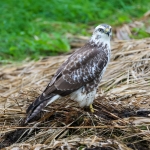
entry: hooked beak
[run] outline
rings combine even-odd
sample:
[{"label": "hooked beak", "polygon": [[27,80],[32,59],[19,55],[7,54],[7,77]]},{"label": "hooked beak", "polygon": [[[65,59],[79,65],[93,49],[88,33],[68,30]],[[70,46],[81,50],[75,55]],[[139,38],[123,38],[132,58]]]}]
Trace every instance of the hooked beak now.
[{"label": "hooked beak", "polygon": [[106,28],[105,31],[105,33],[109,36],[111,32],[111,28]]}]

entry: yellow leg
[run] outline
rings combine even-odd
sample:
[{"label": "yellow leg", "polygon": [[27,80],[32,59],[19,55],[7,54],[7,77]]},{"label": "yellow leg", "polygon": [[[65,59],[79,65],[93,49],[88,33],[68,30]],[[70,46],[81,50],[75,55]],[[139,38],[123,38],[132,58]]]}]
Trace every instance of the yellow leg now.
[{"label": "yellow leg", "polygon": [[94,113],[94,109],[91,103],[90,106],[90,110],[93,114]]}]

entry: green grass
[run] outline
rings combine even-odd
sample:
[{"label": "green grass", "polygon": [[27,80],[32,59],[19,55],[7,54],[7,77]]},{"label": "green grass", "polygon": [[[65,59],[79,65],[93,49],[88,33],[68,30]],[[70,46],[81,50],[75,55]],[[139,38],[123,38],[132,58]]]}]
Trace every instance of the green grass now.
[{"label": "green grass", "polygon": [[[33,59],[37,59],[41,56],[54,55],[64,52],[66,52],[70,50],[69,40],[66,35],[70,33],[74,35],[88,35],[87,30],[89,25],[93,25],[95,26],[100,23],[107,23],[113,26],[123,24],[121,23],[129,22],[134,19],[142,16],[145,12],[149,10],[150,6],[149,0],[122,0],[115,1],[111,0],[105,1],[101,0],[83,0],[85,1],[77,0],[37,0],[1,0],[0,3],[0,40],[0,61],[9,60],[22,60],[28,57]],[[142,35],[144,34],[142,31]]]}]

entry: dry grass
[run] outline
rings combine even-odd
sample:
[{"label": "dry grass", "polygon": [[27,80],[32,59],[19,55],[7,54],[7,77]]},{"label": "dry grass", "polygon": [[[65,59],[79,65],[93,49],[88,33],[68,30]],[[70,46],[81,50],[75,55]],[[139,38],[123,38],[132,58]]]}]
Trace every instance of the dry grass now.
[{"label": "dry grass", "polygon": [[[17,149],[21,150],[28,149],[74,149],[78,148],[82,149],[84,147],[90,150],[90,148],[99,147],[109,150],[113,149],[124,150],[138,149],[139,150],[146,150],[150,149],[150,39],[144,39],[142,40],[118,41],[112,43],[112,54],[111,61],[104,76],[98,91],[97,97],[94,103],[95,112],[92,114],[78,107],[77,103],[72,101],[67,97],[57,101],[45,109],[46,110],[34,119],[37,120],[27,125],[22,124],[26,115],[25,112],[28,106],[41,92],[46,86],[60,64],[68,57],[67,55],[63,56],[51,57],[43,59],[37,62],[32,61],[32,62],[22,64],[17,66],[13,64],[1,67],[0,70],[0,119],[1,147],[6,146],[8,147],[2,149]],[[80,47],[84,43],[83,39]]]},{"label": "dry grass", "polygon": [[120,26],[115,28],[114,31],[115,35],[112,37],[116,40],[128,40],[136,38],[140,38],[139,37],[141,38],[146,36],[149,37],[148,35],[150,34],[150,21],[149,23],[150,17],[150,11],[149,11],[145,13],[143,17],[138,20],[132,21],[131,23],[125,24],[123,24],[120,28]]}]

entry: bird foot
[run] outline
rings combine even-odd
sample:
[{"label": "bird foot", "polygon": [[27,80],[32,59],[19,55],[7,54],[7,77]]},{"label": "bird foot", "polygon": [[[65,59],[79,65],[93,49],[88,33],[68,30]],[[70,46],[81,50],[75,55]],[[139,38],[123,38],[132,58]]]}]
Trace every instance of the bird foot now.
[{"label": "bird foot", "polygon": [[91,113],[94,113],[94,109],[91,103],[90,105],[90,109]]}]

